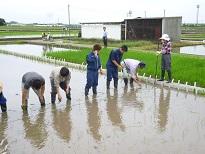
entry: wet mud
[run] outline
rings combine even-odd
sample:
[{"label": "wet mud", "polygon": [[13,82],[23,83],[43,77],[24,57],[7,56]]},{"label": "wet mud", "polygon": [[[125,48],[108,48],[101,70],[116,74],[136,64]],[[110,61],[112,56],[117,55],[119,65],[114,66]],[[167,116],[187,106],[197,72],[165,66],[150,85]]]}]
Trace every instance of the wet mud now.
[{"label": "wet mud", "polygon": [[[106,90],[106,80],[105,76],[100,76],[97,96],[94,97],[91,90],[87,99],[84,95],[84,88],[86,81],[86,73],[82,71],[71,69],[72,75],[71,81],[72,95],[72,100],[67,102],[62,90],[63,102],[56,102],[55,106],[50,103],[50,89],[49,76],[51,71],[55,65],[41,63],[20,58],[0,54],[0,69],[1,67],[0,79],[4,84],[4,95],[8,98],[7,105],[8,109],[7,113],[0,113],[0,153],[13,153],[17,154],[28,153],[64,153],[91,154],[104,153],[121,154],[152,153],[156,154],[173,153],[192,153],[203,154],[205,150],[205,97],[165,88],[144,84],[140,87],[137,85],[125,87],[121,79],[119,82],[119,86],[117,91],[113,89],[113,82],[109,91]],[[46,106],[42,108],[34,92],[30,89],[30,97],[28,103],[28,111],[24,113],[21,109],[21,78],[24,73],[30,71],[35,71],[42,75],[46,80],[46,88],[45,92]]]}]

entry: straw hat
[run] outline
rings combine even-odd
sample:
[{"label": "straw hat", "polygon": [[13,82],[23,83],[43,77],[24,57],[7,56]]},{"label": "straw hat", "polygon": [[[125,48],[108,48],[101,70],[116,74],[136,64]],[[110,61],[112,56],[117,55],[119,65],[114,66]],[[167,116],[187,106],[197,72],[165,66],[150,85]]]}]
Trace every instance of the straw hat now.
[{"label": "straw hat", "polygon": [[170,41],[169,35],[167,34],[163,34],[160,39],[168,41]]},{"label": "straw hat", "polygon": [[3,84],[0,80],[0,94],[2,92],[3,88]]}]

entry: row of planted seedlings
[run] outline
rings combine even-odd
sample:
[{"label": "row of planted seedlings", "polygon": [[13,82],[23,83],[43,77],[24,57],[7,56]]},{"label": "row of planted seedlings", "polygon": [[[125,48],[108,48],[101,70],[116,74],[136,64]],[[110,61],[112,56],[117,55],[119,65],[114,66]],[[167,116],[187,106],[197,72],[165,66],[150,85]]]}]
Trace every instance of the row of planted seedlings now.
[{"label": "row of planted seedlings", "polygon": [[[54,57],[49,55],[50,53],[47,55],[41,57],[39,56],[30,55],[19,53],[4,50],[0,50],[0,53],[4,54],[11,55],[18,57],[24,58],[36,61],[49,63],[57,65],[61,65],[76,69],[82,70],[86,70],[86,64],[83,60],[83,62],[79,64],[71,62],[66,62],[68,61],[64,58]],[[177,80],[177,82],[174,82],[174,78],[173,78],[171,83],[161,82],[157,81],[157,75],[155,76],[146,74],[146,73],[141,74],[143,75],[139,75],[139,78],[146,83],[150,83],[150,84],[163,86],[176,89],[179,90],[183,90],[187,92],[193,92],[196,94],[205,94],[205,88],[199,87],[198,87],[196,82],[194,82],[194,85],[189,85],[188,82],[182,83],[180,83],[180,80]],[[62,52],[62,51],[57,51],[59,52],[51,52],[57,54],[63,53]],[[119,76],[122,77],[122,73],[120,71]],[[75,53],[77,51],[79,51],[74,49]]]}]

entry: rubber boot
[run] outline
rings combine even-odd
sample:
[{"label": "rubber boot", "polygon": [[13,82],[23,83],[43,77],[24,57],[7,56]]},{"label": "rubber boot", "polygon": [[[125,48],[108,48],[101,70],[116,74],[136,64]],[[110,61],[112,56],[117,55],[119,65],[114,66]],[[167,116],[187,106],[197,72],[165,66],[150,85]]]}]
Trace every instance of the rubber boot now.
[{"label": "rubber boot", "polygon": [[157,80],[160,81],[164,81],[165,70],[161,70],[161,79]]},{"label": "rubber boot", "polygon": [[97,87],[92,87],[93,93],[93,94],[97,95]]},{"label": "rubber boot", "polygon": [[88,88],[85,88],[85,96],[88,96],[89,90]]},{"label": "rubber boot", "polygon": [[127,86],[128,82],[128,78],[123,78],[125,86]]},{"label": "rubber boot", "polygon": [[110,81],[107,80],[107,84],[106,82],[107,89],[110,89]]},{"label": "rubber boot", "polygon": [[172,80],[171,75],[171,70],[166,71],[168,72],[168,82],[166,83],[171,83]]},{"label": "rubber boot", "polygon": [[6,112],[7,110],[7,105],[6,104],[2,104],[1,107],[2,112]]},{"label": "rubber boot", "polygon": [[71,96],[70,91],[66,94],[66,98],[69,100],[71,100]]},{"label": "rubber boot", "polygon": [[132,79],[134,78],[130,78],[130,85],[133,85],[134,80]]},{"label": "rubber boot", "polygon": [[114,88],[117,89],[118,87],[118,80],[114,80]]},{"label": "rubber boot", "polygon": [[55,104],[56,98],[56,93],[52,93],[51,91],[51,103],[54,104]]}]

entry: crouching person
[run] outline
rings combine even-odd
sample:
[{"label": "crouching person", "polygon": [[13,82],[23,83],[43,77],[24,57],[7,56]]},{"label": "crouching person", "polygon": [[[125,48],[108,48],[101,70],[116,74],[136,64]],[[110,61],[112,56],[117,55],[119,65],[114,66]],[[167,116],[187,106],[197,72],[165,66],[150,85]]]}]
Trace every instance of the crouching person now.
[{"label": "crouching person", "polygon": [[103,74],[101,65],[101,61],[99,55],[100,49],[101,51],[101,46],[99,44],[95,44],[93,47],[92,51],[88,54],[86,58],[87,66],[87,82],[85,88],[85,96],[88,96],[89,90],[92,86],[93,94],[95,95],[97,94],[97,90],[98,80],[99,71],[100,69],[100,73]]},{"label": "crouching person", "polygon": [[28,72],[24,74],[22,78],[22,106],[21,106],[23,110],[27,110],[29,94],[29,89],[32,88],[33,90],[37,95],[39,99],[41,106],[45,106],[44,92],[45,90],[45,79],[39,74],[35,72]]},{"label": "crouching person", "polygon": [[3,94],[3,85],[1,81],[0,84],[0,104],[2,112],[6,112],[7,111],[7,107],[6,102],[7,101]]},{"label": "crouching person", "polygon": [[69,100],[71,100],[71,92],[70,94],[71,89],[69,85],[71,77],[71,74],[68,68],[64,67],[58,67],[53,70],[52,71],[50,75],[51,91],[51,103],[54,104],[56,100],[56,95],[58,95],[58,99],[61,103],[62,97],[63,96],[61,96],[59,87],[60,87],[65,91],[66,97]]},{"label": "crouching person", "polygon": [[137,74],[138,69],[143,69],[145,67],[145,63],[139,61],[134,59],[124,59],[121,63],[122,68],[123,66],[122,72],[123,70],[123,79],[126,87],[128,83],[128,79],[130,75],[130,83],[132,86],[134,80],[137,84],[139,80]]}]

